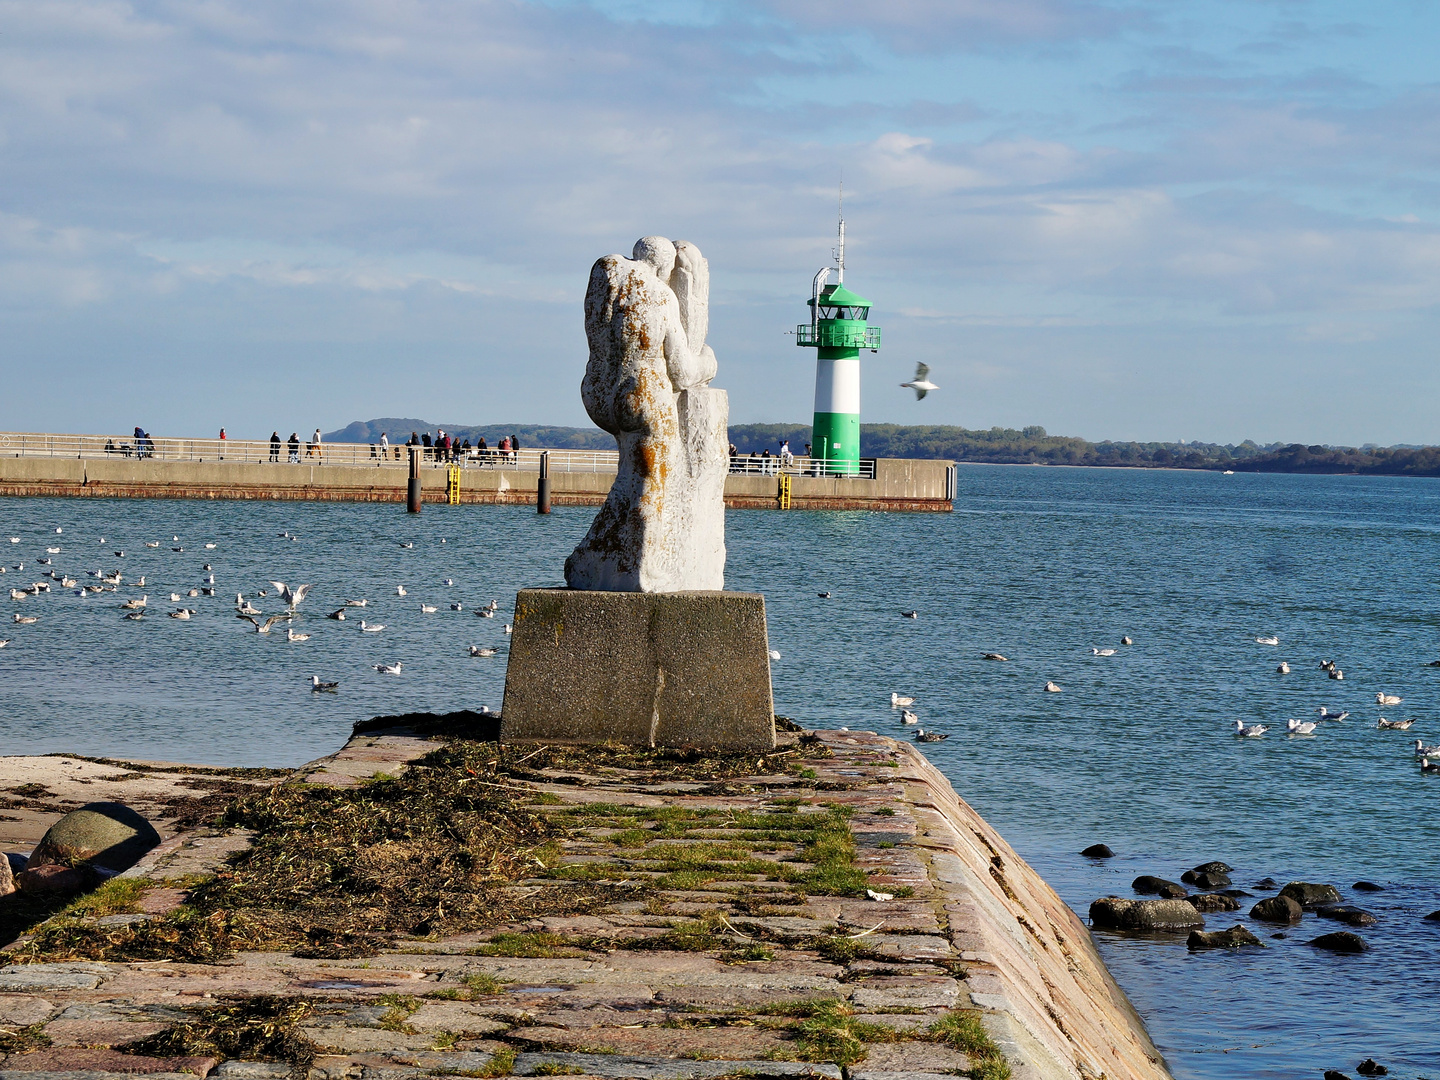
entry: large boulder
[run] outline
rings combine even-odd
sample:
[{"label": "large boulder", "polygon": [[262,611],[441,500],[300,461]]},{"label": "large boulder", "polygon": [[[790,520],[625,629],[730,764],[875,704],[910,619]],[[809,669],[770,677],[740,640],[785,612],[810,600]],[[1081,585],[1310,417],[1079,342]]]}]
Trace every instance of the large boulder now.
[{"label": "large boulder", "polygon": [[1339,903],[1341,899],[1337,889],[1331,885],[1295,881],[1289,883],[1281,890],[1280,895],[1292,898],[1306,910],[1311,910],[1322,905]]},{"label": "large boulder", "polygon": [[1374,915],[1358,907],[1345,904],[1331,904],[1318,906],[1315,910],[1315,914],[1319,917],[1343,922],[1351,926],[1366,926],[1375,924],[1378,920]]},{"label": "large boulder", "polygon": [[15,876],[15,885],[23,892],[29,894],[74,894],[89,890],[97,884],[94,871],[86,867],[72,867],[57,863],[49,863],[26,870]]},{"label": "large boulder", "polygon": [[1241,906],[1237,900],[1225,895],[1216,893],[1195,894],[1184,899],[1202,913],[1234,911],[1239,910]]},{"label": "large boulder", "polygon": [[1233,867],[1221,861],[1210,861],[1196,866],[1192,868],[1192,872],[1197,873],[1223,873],[1227,874],[1233,872]]},{"label": "large boulder", "polygon": [[1097,859],[1107,859],[1114,856],[1113,850],[1103,843],[1098,843],[1088,847],[1081,852],[1081,856]]},{"label": "large boulder", "polygon": [[1204,927],[1204,917],[1187,901],[1174,899],[1134,900],[1112,896],[1098,899],[1089,908],[1089,918],[1096,928],[1132,931],[1178,932]]},{"label": "large boulder", "polygon": [[1367,943],[1356,934],[1346,931],[1340,931],[1323,935],[1307,943],[1311,946],[1338,953],[1361,953],[1368,949]]},{"label": "large boulder", "polygon": [[1228,930],[1211,932],[1193,931],[1188,936],[1187,945],[1190,950],[1196,950],[1210,948],[1235,948],[1251,945],[1265,947],[1251,932],[1241,925],[1237,924]]},{"label": "large boulder", "polygon": [[0,859],[0,896],[8,895],[16,890],[16,886],[14,882],[14,873],[10,859]]},{"label": "large boulder", "polygon": [[1251,918],[1267,922],[1292,924],[1301,921],[1303,910],[1300,904],[1290,896],[1281,895],[1262,900],[1252,907],[1250,914]]},{"label": "large boulder", "polygon": [[48,830],[30,857],[28,870],[49,864],[72,866],[89,865],[116,873],[126,870],[160,842],[159,834],[141,815],[123,804],[95,801],[67,814]]},{"label": "large boulder", "polygon": [[1132,881],[1132,888],[1135,892],[1143,894],[1157,894],[1170,898],[1180,898],[1186,896],[1188,891],[1178,884],[1165,879],[1150,875],[1142,875]]}]

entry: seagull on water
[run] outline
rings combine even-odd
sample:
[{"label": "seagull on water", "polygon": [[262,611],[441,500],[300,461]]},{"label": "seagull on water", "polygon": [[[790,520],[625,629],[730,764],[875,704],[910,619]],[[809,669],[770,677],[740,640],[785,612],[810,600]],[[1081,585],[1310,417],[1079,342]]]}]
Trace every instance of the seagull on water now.
[{"label": "seagull on water", "polygon": [[777,650],[770,650],[768,653],[769,658],[772,660],[777,660],[781,659],[781,653]]},{"label": "seagull on water", "polygon": [[1113,648],[1109,648],[1101,649],[1092,647],[1092,654],[1096,656],[1107,657],[1115,655],[1117,650]]},{"label": "seagull on water", "polygon": [[422,602],[420,606],[422,613],[435,613],[438,609],[436,605],[427,605]]},{"label": "seagull on water", "polygon": [[453,579],[449,578],[445,578],[442,583],[445,586],[453,586]]},{"label": "seagull on water", "polygon": [[1440,744],[1426,746],[1421,739],[1415,739],[1415,756],[1423,758],[1433,758],[1440,757]]},{"label": "seagull on water", "polygon": [[498,651],[496,648],[488,647],[482,647],[472,644],[469,648],[469,655],[473,657],[488,657],[496,655]]},{"label": "seagull on water", "polygon": [[218,546],[213,542],[209,542],[204,545],[205,549],[209,550],[213,550]]},{"label": "seagull on water", "polygon": [[1278,646],[1279,640],[1277,636],[1272,635],[1265,637],[1258,637],[1254,639],[1257,644],[1273,646]]},{"label": "seagull on water", "polygon": [[1391,695],[1381,692],[1377,692],[1376,697],[1377,703],[1384,706],[1391,706],[1403,703],[1403,698],[1395,695]]},{"label": "seagull on water", "polygon": [[914,738],[916,742],[936,742],[948,739],[948,734],[939,733],[922,729],[917,729]]},{"label": "seagull on water", "polygon": [[1339,681],[1343,681],[1344,677],[1343,671],[1337,667],[1330,670],[1328,677],[1333,680]]},{"label": "seagull on water", "polygon": [[450,605],[450,609],[453,611],[463,611],[463,606],[460,602],[455,602]]},{"label": "seagull on water", "polygon": [[400,675],[402,667],[402,662],[397,662],[393,664],[378,664],[374,665],[374,669],[378,672],[383,674]]},{"label": "seagull on water", "polygon": [[248,601],[243,599],[242,594],[237,593],[236,600],[236,609],[240,614],[249,615],[260,615],[261,611]]},{"label": "seagull on water", "polygon": [[401,542],[400,545],[402,548],[409,549],[413,548],[414,546],[413,542]]},{"label": "seagull on water", "polygon": [[237,617],[248,621],[254,625],[257,633],[268,634],[277,622],[289,620],[293,616],[289,613],[285,613],[268,617],[263,624],[254,616],[237,613]]},{"label": "seagull on water", "polygon": [[1317,710],[1321,720],[1332,721],[1342,721],[1350,715],[1348,711],[1334,712],[1329,711],[1327,706],[1320,706]]},{"label": "seagull on water", "polygon": [[324,616],[329,619],[342,621],[346,619],[345,608],[341,608]]},{"label": "seagull on water", "polygon": [[1123,636],[1120,643],[1124,646],[1128,646],[1133,644],[1132,639],[1128,636]]},{"label": "seagull on water", "polygon": [[145,542],[145,547],[150,548],[157,548],[160,546],[160,542],[156,541],[152,541],[148,542]]},{"label": "seagull on water", "polygon": [[938,389],[938,386],[928,379],[930,367],[923,363],[917,363],[915,376],[912,381],[899,384],[905,388],[910,388],[915,391],[917,400],[923,399],[929,391]]},{"label": "seagull on water", "polygon": [[52,555],[61,553],[61,548],[57,547],[48,547],[46,550],[48,554]]},{"label": "seagull on water", "polygon": [[339,681],[323,682],[317,676],[312,675],[311,682],[312,692],[333,692],[338,691]]},{"label": "seagull on water", "polygon": [[33,624],[37,622],[39,618],[38,616],[24,616],[16,612],[13,617],[14,624]]},{"label": "seagull on water", "polygon": [[506,635],[510,635],[513,633],[513,629],[512,625],[507,623],[502,627],[503,631]]},{"label": "seagull on water", "polygon": [[915,696],[905,696],[892,691],[890,698],[892,708],[903,707],[914,704],[915,700]]},{"label": "seagull on water", "polygon": [[147,606],[148,594],[138,599],[131,599],[122,604],[122,608],[129,609],[142,609]]},{"label": "seagull on water", "polygon": [[7,647],[11,643],[11,639],[0,639],[0,648]]},{"label": "seagull on water", "polygon": [[1287,720],[1287,732],[1292,735],[1309,735],[1313,734],[1317,726],[1315,722],[1303,722],[1297,719],[1292,719]]},{"label": "seagull on water", "polygon": [[396,591],[398,596],[402,597],[407,595],[407,590],[402,586],[397,586]]},{"label": "seagull on water", "polygon": [[495,614],[494,610],[487,608],[481,608],[476,611],[476,616],[484,618],[493,618]]},{"label": "seagull on water", "polygon": [[1440,761],[1434,761],[1421,757],[1420,762],[1422,773],[1435,773],[1440,774]]},{"label": "seagull on water", "polygon": [[345,607],[364,607],[368,605],[368,599],[359,599],[357,600],[345,600]]},{"label": "seagull on water", "polygon": [[195,612],[194,609],[183,609],[183,608],[168,613],[170,618],[181,620],[189,620]]},{"label": "seagull on water", "polygon": [[377,633],[383,631],[386,627],[382,624],[368,624],[366,621],[362,620],[360,627],[361,632],[370,633]]},{"label": "seagull on water", "polygon": [[1377,720],[1377,729],[1382,730],[1408,730],[1415,722],[1414,718],[1402,720],[1389,720],[1382,717]]},{"label": "seagull on water", "polygon": [[910,619],[918,619],[918,611],[914,610],[906,611],[900,613],[902,617]]},{"label": "seagull on water", "polygon": [[1059,685],[1052,681],[1047,681],[1043,688],[1045,692],[1054,693],[1062,692],[1062,689]]},{"label": "seagull on water", "polygon": [[196,597],[200,595],[200,593],[198,589],[193,588],[188,591],[186,595],[189,597]]},{"label": "seagull on water", "polygon": [[917,714],[908,709],[902,709],[901,714],[901,720],[903,724],[909,725],[918,724],[919,718]]},{"label": "seagull on water", "polygon": [[817,597],[823,599],[827,599],[831,598],[831,594],[829,591],[817,593]]},{"label": "seagull on water", "polygon": [[1234,733],[1237,737],[1257,737],[1262,736],[1268,730],[1268,726],[1260,724],[1246,726],[1243,721],[1236,719]]},{"label": "seagull on water", "polygon": [[299,634],[295,633],[292,626],[287,626],[287,641],[294,642],[301,642],[310,640],[310,634]]},{"label": "seagull on water", "polygon": [[1276,673],[1281,674],[1289,674],[1291,670],[1287,662],[1282,662],[1277,666]]},{"label": "seagull on water", "polygon": [[123,615],[123,619],[135,621],[142,620],[146,613],[142,610],[128,611]]},{"label": "seagull on water", "polygon": [[990,652],[982,655],[982,659],[1000,662],[1008,662],[1008,657],[996,652]]},{"label": "seagull on water", "polygon": [[294,611],[297,606],[314,586],[310,584],[300,585],[292,589],[283,582],[269,581],[275,588],[281,599],[285,601],[289,610]]}]

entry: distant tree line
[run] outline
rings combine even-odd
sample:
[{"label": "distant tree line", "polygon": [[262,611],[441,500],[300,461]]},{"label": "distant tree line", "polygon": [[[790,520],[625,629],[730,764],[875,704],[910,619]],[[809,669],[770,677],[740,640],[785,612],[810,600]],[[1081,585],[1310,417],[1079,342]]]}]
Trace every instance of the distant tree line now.
[{"label": "distant tree line", "polygon": [[[1347,447],[1274,443],[1262,446],[1249,439],[1239,444],[1091,441],[1072,436],[1051,436],[1042,426],[973,430],[955,426],[904,426],[892,424],[862,424],[860,449],[865,457],[938,458],[977,463],[1207,469],[1259,472],[1440,476],[1440,446]],[[614,437],[599,429],[538,425],[437,425],[410,418],[387,418],[356,422],[323,438],[332,442],[373,442],[386,430],[392,443],[404,441],[412,431],[433,433],[440,427],[455,436],[475,443],[482,434],[492,446],[504,435],[518,435],[523,446],[565,449],[615,449]],[[808,424],[748,424],[730,426],[729,437],[740,453],[776,452],[787,439],[794,453],[801,454],[812,430]]]}]

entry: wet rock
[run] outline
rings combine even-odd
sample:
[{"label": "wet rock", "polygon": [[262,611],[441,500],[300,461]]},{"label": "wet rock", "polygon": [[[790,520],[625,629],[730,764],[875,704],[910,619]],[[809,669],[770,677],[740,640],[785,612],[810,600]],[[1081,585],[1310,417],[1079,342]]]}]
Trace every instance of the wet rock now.
[{"label": "wet rock", "polygon": [[1143,894],[1158,894],[1168,887],[1173,890],[1179,890],[1179,896],[1187,895],[1187,890],[1178,884],[1165,879],[1149,875],[1143,875],[1133,880],[1131,888],[1136,892]]},{"label": "wet rock", "polygon": [[1088,915],[1096,928],[1132,931],[1180,931],[1204,927],[1204,918],[1194,907],[1184,900],[1167,899],[1151,900],[1133,900],[1117,897],[1105,897],[1097,900],[1091,904]]},{"label": "wet rock", "polygon": [[95,880],[94,875],[84,868],[74,868],[57,864],[47,864],[24,871],[14,877],[14,886],[27,893],[74,894],[93,887]]},{"label": "wet rock", "polygon": [[1333,885],[1295,881],[1288,883],[1281,891],[1280,895],[1289,897],[1295,900],[1306,910],[1311,910],[1322,905],[1340,903],[1341,897]]},{"label": "wet rock", "polygon": [[1130,887],[1138,893],[1157,893],[1167,886],[1179,888],[1178,884],[1167,880],[1163,877],[1156,877],[1151,874],[1142,874],[1130,883]]},{"label": "wet rock", "polygon": [[1254,905],[1250,912],[1251,918],[1266,922],[1291,924],[1301,921],[1303,910],[1300,904],[1289,896],[1282,895],[1262,900]]},{"label": "wet rock", "polygon": [[7,895],[17,890],[13,879],[14,875],[10,862],[7,858],[0,867],[0,896]]},{"label": "wet rock", "polygon": [[1228,874],[1220,871],[1203,871],[1191,870],[1184,873],[1181,878],[1182,882],[1207,890],[1222,888],[1231,885],[1232,881]]},{"label": "wet rock", "polygon": [[1185,899],[1200,912],[1205,913],[1235,911],[1240,909],[1240,904],[1234,899],[1226,895],[1214,893],[1191,895]]},{"label": "wet rock", "polygon": [[1324,1080],[1352,1080],[1349,1076],[1337,1070],[1327,1070],[1324,1074]]},{"label": "wet rock", "polygon": [[1284,940],[1288,938],[1288,934],[1281,932],[1270,934],[1272,939],[1277,940]]},{"label": "wet rock", "polygon": [[94,802],[68,813],[48,830],[30,857],[29,869],[53,863],[68,866],[86,863],[115,872],[125,871],[161,841],[158,833],[145,818],[125,805],[112,802]]},{"label": "wet rock", "polygon": [[1162,898],[1167,899],[1184,899],[1188,894],[1188,890],[1179,885],[1173,884],[1168,884],[1160,888],[1158,895]]},{"label": "wet rock", "polygon": [[1081,852],[1082,856],[1090,858],[1103,859],[1107,859],[1114,856],[1113,850],[1103,843],[1089,846]]},{"label": "wet rock", "polygon": [[1254,888],[1261,889],[1271,889],[1279,887],[1279,883],[1272,878],[1266,877],[1255,884]]},{"label": "wet rock", "polygon": [[1226,930],[1210,932],[1193,931],[1188,935],[1187,946],[1191,951],[1212,948],[1237,948],[1243,946],[1254,945],[1263,947],[1262,943],[1246,928],[1238,924]]},{"label": "wet rock", "polygon": [[1196,866],[1192,868],[1192,872],[1199,873],[1222,873],[1226,874],[1234,872],[1232,867],[1221,861],[1211,861]]},{"label": "wet rock", "polygon": [[1424,917],[1424,921],[1440,922],[1440,910],[1433,911]]},{"label": "wet rock", "polygon": [[1357,935],[1346,931],[1328,933],[1312,940],[1308,944],[1315,947],[1338,953],[1361,953],[1368,949],[1367,943]]},{"label": "wet rock", "polygon": [[1227,889],[1221,890],[1221,894],[1233,898],[1253,898],[1254,894],[1242,889]]},{"label": "wet rock", "polygon": [[1367,1058],[1356,1066],[1356,1071],[1362,1075],[1367,1076],[1379,1076],[1388,1075],[1388,1068],[1378,1063],[1372,1058]]},{"label": "wet rock", "polygon": [[1317,907],[1314,912],[1319,917],[1343,922],[1352,926],[1366,926],[1375,924],[1378,920],[1374,915],[1360,908],[1351,905],[1341,904],[1331,904]]},{"label": "wet rock", "polygon": [[1384,891],[1384,887],[1372,882],[1363,880],[1355,882],[1351,888],[1357,891],[1374,892]]}]

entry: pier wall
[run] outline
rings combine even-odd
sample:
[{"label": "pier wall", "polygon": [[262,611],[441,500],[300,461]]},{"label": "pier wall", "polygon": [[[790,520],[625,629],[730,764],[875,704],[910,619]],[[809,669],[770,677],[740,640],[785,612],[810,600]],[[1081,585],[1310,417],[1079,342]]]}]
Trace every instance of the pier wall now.
[{"label": "pier wall", "polygon": [[[374,502],[403,502],[406,497],[407,471],[393,466],[374,466],[105,458],[0,456],[0,495]],[[947,491],[948,460],[877,459],[875,478],[790,476],[792,509],[822,510],[950,511],[953,507]],[[539,476],[535,470],[472,466],[462,469],[461,503],[534,504]],[[552,504],[561,505],[599,505],[604,502],[615,473],[553,471],[551,475]],[[725,502],[730,509],[775,509],[778,505],[780,476],[735,473],[726,477]],[[421,471],[423,501],[446,502],[446,467],[428,463]]]}]

